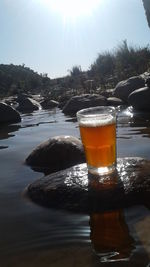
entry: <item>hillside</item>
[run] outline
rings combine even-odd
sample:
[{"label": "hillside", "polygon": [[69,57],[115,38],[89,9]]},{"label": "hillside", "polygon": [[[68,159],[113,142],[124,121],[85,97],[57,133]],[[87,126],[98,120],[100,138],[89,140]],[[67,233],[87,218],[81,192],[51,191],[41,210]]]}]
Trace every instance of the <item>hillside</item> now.
[{"label": "hillside", "polygon": [[30,92],[35,93],[39,92],[50,85],[50,78],[48,78],[46,74],[39,74],[35,72],[31,69],[22,65],[17,65],[9,64],[11,65],[4,64],[0,64],[0,96],[12,95],[21,92]]}]

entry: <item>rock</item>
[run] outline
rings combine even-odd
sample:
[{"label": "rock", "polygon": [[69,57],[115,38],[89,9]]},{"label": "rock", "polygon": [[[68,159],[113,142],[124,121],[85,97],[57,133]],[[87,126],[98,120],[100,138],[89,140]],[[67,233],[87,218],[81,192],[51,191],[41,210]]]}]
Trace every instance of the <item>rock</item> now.
[{"label": "rock", "polygon": [[117,106],[125,104],[124,103],[122,100],[116,97],[110,97],[108,98],[107,99],[107,104],[111,106]]},{"label": "rock", "polygon": [[92,212],[99,212],[107,210],[124,208],[134,205],[144,205],[150,208],[150,161],[139,158],[119,158],[117,164],[117,170],[113,175],[99,177],[97,176],[92,176],[88,175],[86,164],[80,164],[62,171],[49,175],[37,180],[28,186],[25,192],[28,197],[35,202],[46,207],[63,209],[75,212],[91,213]]},{"label": "rock", "polygon": [[150,88],[148,87],[143,87],[145,88],[141,88],[136,90],[129,95],[128,100],[128,101],[131,106],[137,110],[144,111],[150,111]]},{"label": "rock", "polygon": [[58,108],[63,109],[64,106],[66,105],[67,101],[63,101],[59,103]]},{"label": "rock", "polygon": [[59,103],[58,108],[63,109],[63,108],[66,104],[71,98],[72,96],[70,91],[70,93],[68,92],[69,93],[61,96],[61,94],[59,98]]},{"label": "rock", "polygon": [[15,124],[17,123],[6,122],[8,123],[3,123],[0,127],[0,140],[8,139],[13,137],[15,136],[17,131],[21,128],[21,124],[19,123]]},{"label": "rock", "polygon": [[70,114],[75,115],[78,110],[91,107],[99,106],[103,106],[107,105],[107,99],[103,96],[95,94],[84,94],[80,96],[75,96],[70,99],[66,104],[63,109],[63,112],[66,114]]},{"label": "rock", "polygon": [[115,88],[114,95],[115,96],[119,98],[123,101],[126,102],[128,101],[128,97],[130,93],[131,93],[137,89],[138,89],[144,86],[145,85],[145,81],[142,77],[138,76],[133,76],[135,77],[132,77],[126,80],[122,81],[117,84]]},{"label": "rock", "polygon": [[41,108],[48,109],[49,109],[57,107],[59,104],[60,103],[54,100],[46,99],[42,101],[41,100],[40,105],[43,107]]},{"label": "rock", "polygon": [[18,95],[17,101],[19,105],[18,104],[17,110],[21,111],[22,112],[31,112],[35,110],[37,110],[41,108],[40,104],[35,100],[31,98],[27,97],[23,95],[19,96]]},{"label": "rock", "polygon": [[13,123],[20,122],[21,120],[20,114],[13,108],[5,103],[1,102],[0,103],[0,123]]},{"label": "rock", "polygon": [[145,81],[150,78],[150,72],[144,72],[144,73],[140,75]]},{"label": "rock", "polygon": [[37,101],[38,102],[40,102],[44,100],[44,97],[42,95],[38,94],[31,94],[27,97],[29,97]]},{"label": "rock", "polygon": [[147,78],[145,83],[145,87],[149,87],[150,89],[150,77],[148,78]]},{"label": "rock", "polygon": [[16,109],[16,108],[18,105],[16,100],[17,98],[16,94],[15,96],[10,96],[3,99],[3,102],[9,105],[15,109]]},{"label": "rock", "polygon": [[58,171],[69,167],[79,163],[85,162],[85,158],[83,149],[81,141],[75,137],[71,136],[55,136],[57,137],[50,138],[48,141],[44,142],[34,149],[31,154],[27,157],[26,162],[26,164],[30,165],[33,169],[37,171],[41,171],[45,173],[50,173]]},{"label": "rock", "polygon": [[101,95],[107,97],[105,98],[113,97],[114,93],[114,89],[107,89],[103,91],[100,90],[100,93]]}]

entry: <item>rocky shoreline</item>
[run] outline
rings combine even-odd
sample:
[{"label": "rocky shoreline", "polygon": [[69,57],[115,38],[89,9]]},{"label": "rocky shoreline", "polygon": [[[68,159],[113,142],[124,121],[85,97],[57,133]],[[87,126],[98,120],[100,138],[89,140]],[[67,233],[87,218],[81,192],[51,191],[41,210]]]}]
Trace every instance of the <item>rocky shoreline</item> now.
[{"label": "rocky shoreline", "polygon": [[0,102],[0,123],[9,123],[18,122],[21,120],[21,116],[18,114],[32,112],[39,109],[51,109],[57,107],[62,109],[63,113],[67,115],[75,116],[77,111],[81,109],[90,107],[95,106],[115,106],[115,107],[124,105],[127,106],[132,106],[136,111],[149,112],[150,110],[150,84],[149,80],[150,74],[145,72],[144,74],[137,76],[132,77],[126,80],[119,82],[114,89],[102,91],[100,94],[84,94],[67,97],[66,101],[58,102],[52,99],[47,96],[44,97],[39,95],[21,94],[5,98]]}]

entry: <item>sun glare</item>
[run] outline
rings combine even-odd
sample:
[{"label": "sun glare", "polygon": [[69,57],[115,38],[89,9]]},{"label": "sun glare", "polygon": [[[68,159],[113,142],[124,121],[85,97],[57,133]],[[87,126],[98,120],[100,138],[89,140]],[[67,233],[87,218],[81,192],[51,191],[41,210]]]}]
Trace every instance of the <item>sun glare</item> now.
[{"label": "sun glare", "polygon": [[47,7],[59,13],[64,17],[62,18],[67,18],[74,19],[79,17],[91,15],[95,8],[98,7],[99,2],[103,0],[42,0],[43,3],[46,4]]}]

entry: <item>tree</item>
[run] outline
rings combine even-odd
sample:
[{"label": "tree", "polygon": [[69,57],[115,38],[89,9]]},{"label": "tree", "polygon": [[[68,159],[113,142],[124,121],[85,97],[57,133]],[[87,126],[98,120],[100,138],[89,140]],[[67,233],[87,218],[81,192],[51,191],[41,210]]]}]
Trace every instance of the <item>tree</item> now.
[{"label": "tree", "polygon": [[73,66],[71,70],[69,71],[71,76],[77,76],[81,74],[82,70],[81,71],[81,66]]}]

